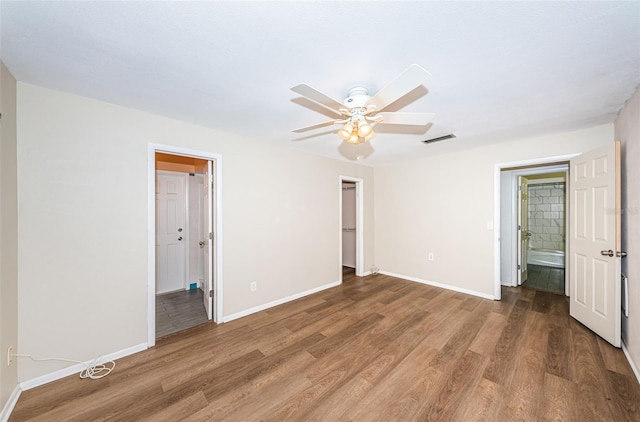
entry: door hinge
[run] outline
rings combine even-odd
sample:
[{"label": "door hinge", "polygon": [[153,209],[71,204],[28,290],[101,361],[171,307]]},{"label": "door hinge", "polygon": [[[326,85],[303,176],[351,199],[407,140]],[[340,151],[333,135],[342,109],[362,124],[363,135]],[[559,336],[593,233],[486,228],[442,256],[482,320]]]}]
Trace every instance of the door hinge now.
[{"label": "door hinge", "polygon": [[210,232],[209,235],[209,239],[213,240],[213,232]]},{"label": "door hinge", "polygon": [[517,269],[520,270],[521,269],[521,265],[517,265]]},{"label": "door hinge", "polygon": [[521,226],[519,225],[517,225],[517,230],[521,230]]},{"label": "door hinge", "polygon": [[212,298],[213,298],[214,294],[214,292],[215,291],[211,290],[209,292],[209,297]]}]

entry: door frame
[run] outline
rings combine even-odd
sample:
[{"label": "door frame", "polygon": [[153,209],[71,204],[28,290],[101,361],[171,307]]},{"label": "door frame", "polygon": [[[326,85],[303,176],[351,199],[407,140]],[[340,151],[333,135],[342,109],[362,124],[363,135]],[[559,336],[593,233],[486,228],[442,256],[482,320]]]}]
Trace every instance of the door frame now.
[{"label": "door frame", "polygon": [[339,220],[338,224],[339,234],[339,251],[338,249],[340,282],[342,283],[342,244],[343,240],[342,221],[342,186],[343,182],[351,182],[355,183],[356,193],[356,267],[355,274],[360,277],[365,276],[364,267],[364,248],[363,217],[364,207],[363,205],[364,179],[346,176],[340,176],[338,185],[339,191]]},{"label": "door frame", "polygon": [[[555,163],[562,163],[567,162],[572,158],[582,154],[580,153],[575,153],[566,155],[523,160],[511,162],[499,163],[494,165],[494,261],[494,300],[501,300],[501,241],[500,237],[501,229],[501,173],[503,169],[523,167],[549,166]],[[567,228],[569,223],[569,219],[567,215],[566,220]],[[569,185],[569,181],[567,177],[567,190]],[[565,251],[569,246],[565,244]],[[536,171],[532,168],[530,172]],[[511,213],[516,213],[512,209]],[[565,275],[567,270],[565,265]],[[565,290],[569,287],[565,285]]]},{"label": "door frame", "polygon": [[156,341],[155,325],[155,298],[156,280],[155,267],[156,263],[155,248],[155,232],[156,220],[155,215],[156,211],[155,188],[156,179],[155,158],[156,152],[192,157],[214,161],[216,203],[214,227],[214,240],[216,244],[216,260],[214,288],[216,293],[215,298],[213,321],[220,324],[223,320],[223,259],[222,206],[222,158],[220,154],[167,145],[148,143],[148,184],[147,189],[148,215],[147,234],[148,254],[147,265],[148,281],[147,322],[148,331],[147,338],[148,347],[154,346]]}]

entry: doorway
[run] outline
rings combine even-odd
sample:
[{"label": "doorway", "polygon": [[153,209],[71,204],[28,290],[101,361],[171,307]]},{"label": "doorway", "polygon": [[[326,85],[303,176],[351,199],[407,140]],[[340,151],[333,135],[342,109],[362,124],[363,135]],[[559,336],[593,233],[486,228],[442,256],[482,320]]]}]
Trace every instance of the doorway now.
[{"label": "doorway", "polygon": [[160,338],[195,326],[209,321],[205,296],[205,286],[205,231],[203,227],[208,209],[204,201],[204,174],[207,168],[208,160],[172,154],[156,153],[156,324],[156,338]]},{"label": "doorway", "polygon": [[348,182],[346,181],[342,183],[342,255],[343,277],[351,275],[355,275],[356,261],[356,188],[355,182]]},{"label": "doorway", "polygon": [[[613,143],[581,154],[515,163],[496,164],[494,175],[495,197],[495,214],[494,223],[499,232],[494,238],[495,268],[495,299],[501,300],[503,252],[509,250],[509,242],[514,240],[501,238],[509,235],[509,230],[501,231],[503,217],[508,218],[502,210],[503,202],[514,196],[503,194],[503,189],[508,190],[509,183],[502,183],[503,171],[511,169],[525,169],[546,165],[569,162],[571,177],[567,178],[569,195],[568,208],[566,247],[569,251],[566,268],[569,297],[569,311],[571,316],[614,346],[620,347],[621,305],[620,262],[625,253],[620,248],[621,219],[620,214],[620,142]],[[501,249],[501,243],[507,246]]]},{"label": "doorway", "polygon": [[[514,269],[517,269],[516,244],[517,238],[511,230],[502,231],[502,227],[511,227],[513,222],[517,219],[515,206],[509,204],[516,198],[515,183],[509,183],[509,179],[516,176],[509,177],[504,171],[509,170],[524,170],[546,166],[563,165],[579,154],[568,155],[495,164],[494,169],[494,217],[493,226],[496,231],[494,238],[494,300],[500,300],[502,296],[501,288],[503,284],[512,286],[517,284],[517,275]],[[565,281],[569,276],[568,271],[565,271]]]},{"label": "doorway", "polygon": [[363,219],[363,179],[344,176],[340,176],[339,182],[339,188],[340,238],[340,276],[342,281],[344,275],[364,276]]},{"label": "doorway", "polygon": [[509,286],[523,286],[552,293],[569,295],[568,273],[565,269],[567,250],[567,185],[568,163],[555,163],[551,165],[528,166],[524,168],[502,168],[501,173],[501,223],[500,228],[501,246],[501,284]]},{"label": "doorway", "polygon": [[149,149],[149,259],[148,306],[148,346],[154,346],[156,339],[211,320],[218,322],[222,320],[222,271],[220,202],[221,198],[221,159],[218,155],[179,148],[150,144]]}]

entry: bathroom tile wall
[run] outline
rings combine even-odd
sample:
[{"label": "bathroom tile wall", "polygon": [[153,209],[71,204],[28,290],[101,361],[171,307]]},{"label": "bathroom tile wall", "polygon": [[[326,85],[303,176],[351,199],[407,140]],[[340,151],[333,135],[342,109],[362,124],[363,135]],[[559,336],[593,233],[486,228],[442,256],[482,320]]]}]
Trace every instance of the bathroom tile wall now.
[{"label": "bathroom tile wall", "polygon": [[530,249],[565,250],[565,182],[560,183],[552,183],[530,184],[529,187],[528,204],[529,228],[532,234],[529,245]]}]

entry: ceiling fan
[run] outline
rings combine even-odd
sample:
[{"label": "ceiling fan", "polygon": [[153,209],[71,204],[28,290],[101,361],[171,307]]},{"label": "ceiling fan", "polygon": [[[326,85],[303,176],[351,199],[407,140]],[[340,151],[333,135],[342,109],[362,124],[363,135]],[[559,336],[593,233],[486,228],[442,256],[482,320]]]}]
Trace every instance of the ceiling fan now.
[{"label": "ceiling fan", "polygon": [[375,136],[374,126],[381,123],[395,125],[428,125],[436,114],[430,113],[396,112],[382,112],[385,108],[410,92],[427,82],[431,75],[419,65],[414,64],[409,67],[393,81],[373,96],[370,96],[367,89],[363,87],[355,87],[349,90],[347,98],[342,102],[336,100],[306,84],[299,84],[290,89],[295,92],[327,108],[341,117],[338,119],[294,130],[295,134],[338,124],[344,125],[338,132],[339,137],[348,143],[357,144],[369,141]]}]

